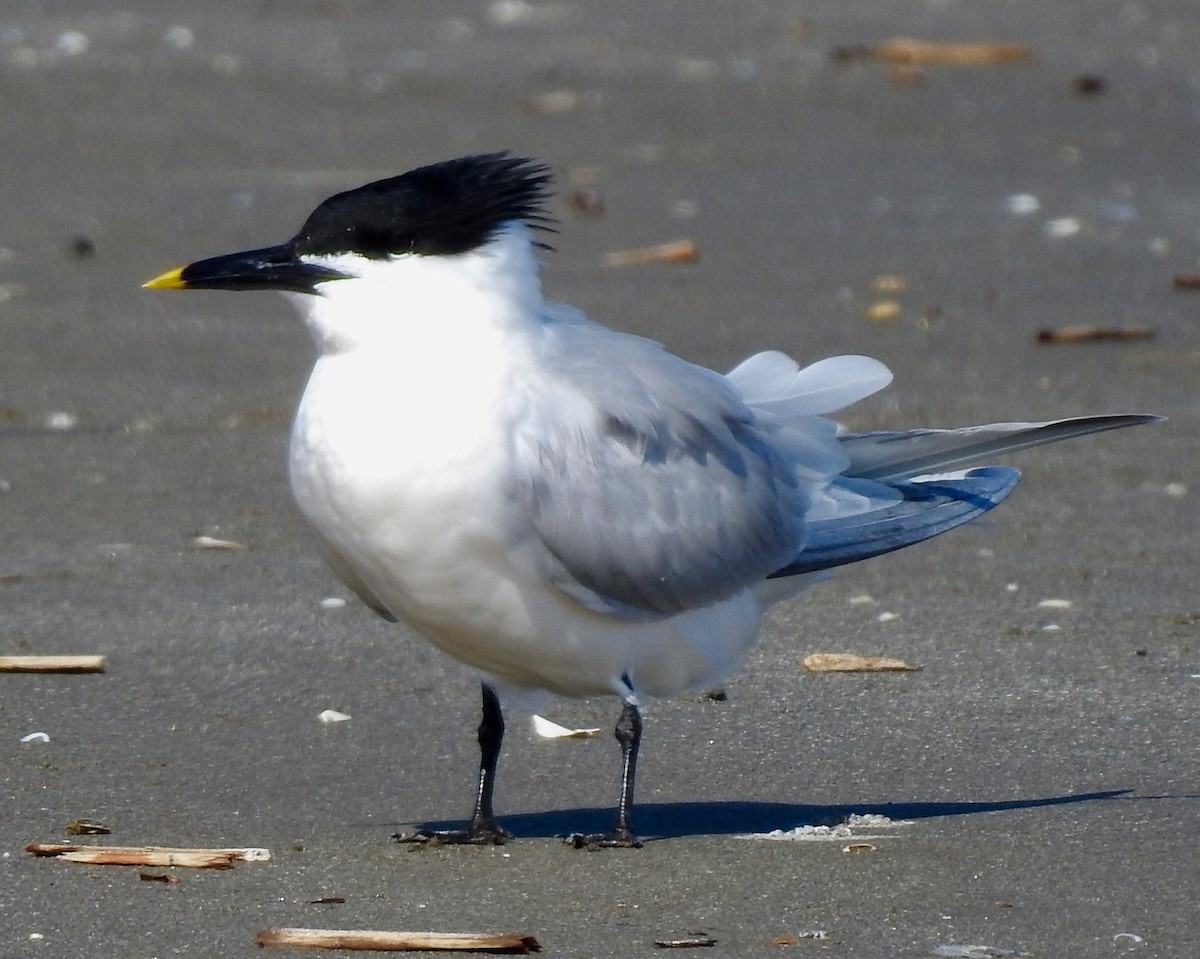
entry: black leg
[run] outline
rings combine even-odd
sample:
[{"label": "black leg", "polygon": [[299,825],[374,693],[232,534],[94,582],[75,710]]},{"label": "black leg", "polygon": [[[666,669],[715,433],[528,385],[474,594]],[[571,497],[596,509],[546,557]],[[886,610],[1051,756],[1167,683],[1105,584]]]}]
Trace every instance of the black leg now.
[{"label": "black leg", "polygon": [[626,703],[616,726],[615,734],[622,751],[622,775],[620,797],[616,824],[611,834],[626,840],[622,845],[641,847],[632,829],[632,809],[638,756],[642,732],[642,722],[639,709],[635,704]]},{"label": "black leg", "polygon": [[413,833],[397,834],[393,837],[396,841],[405,843],[448,844],[502,844],[512,835],[496,822],[493,810],[493,796],[495,776],[505,728],[500,703],[495,691],[485,683],[482,687],[482,716],[478,730],[478,740],[480,748],[480,761],[478,785],[473,813],[467,829],[442,831],[420,830]]},{"label": "black leg", "polygon": [[469,828],[470,833],[490,836],[501,841],[509,835],[496,822],[493,810],[493,795],[496,772],[505,729],[505,725],[499,700],[494,690],[486,684],[482,684],[482,715],[478,731],[478,740],[481,755],[477,793]]},{"label": "black leg", "polygon": [[609,832],[595,835],[571,834],[565,840],[576,848],[596,849],[609,847],[638,848],[642,846],[632,828],[632,810],[637,762],[642,730],[642,722],[639,709],[635,703],[626,701],[615,729],[615,736],[622,749],[622,771],[621,788],[616,823]]}]

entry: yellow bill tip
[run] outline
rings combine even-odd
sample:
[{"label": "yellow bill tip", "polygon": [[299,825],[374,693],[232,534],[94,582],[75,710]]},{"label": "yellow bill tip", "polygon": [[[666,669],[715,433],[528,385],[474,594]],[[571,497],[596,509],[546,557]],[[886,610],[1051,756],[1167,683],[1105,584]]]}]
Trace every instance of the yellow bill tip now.
[{"label": "yellow bill tip", "polygon": [[177,268],[160,275],[143,284],[143,288],[148,289],[183,289],[187,288],[187,284],[182,275],[184,268]]}]

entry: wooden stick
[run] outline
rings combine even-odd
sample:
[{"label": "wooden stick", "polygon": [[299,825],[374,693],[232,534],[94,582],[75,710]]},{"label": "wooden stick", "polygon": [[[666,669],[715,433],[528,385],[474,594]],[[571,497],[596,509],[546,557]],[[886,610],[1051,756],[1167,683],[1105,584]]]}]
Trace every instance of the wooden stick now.
[{"label": "wooden stick", "polygon": [[618,268],[655,263],[691,263],[698,260],[699,252],[695,242],[689,239],[683,239],[647,247],[609,252],[604,256],[603,265],[607,268]]},{"label": "wooden stick", "polygon": [[654,940],[654,945],[659,948],[694,948],[711,947],[717,945],[717,940],[709,936],[703,935],[699,935],[676,939]]},{"label": "wooden stick", "polygon": [[1155,334],[1152,328],[1141,326],[1102,327],[1089,325],[1071,325],[1040,330],[1036,338],[1039,343],[1052,343],[1057,344],[1108,341],[1120,341],[1143,340],[1153,338]]},{"label": "wooden stick", "polygon": [[56,857],[67,861],[105,865],[172,866],[200,868],[232,868],[235,861],[267,861],[270,857],[269,850],[262,848],[193,848],[101,846],[48,843],[31,843],[25,847],[27,852],[40,857]]},{"label": "wooden stick", "polygon": [[0,656],[0,672],[88,673],[103,672],[106,664],[106,658],[102,655],[17,655],[13,656]]},{"label": "wooden stick", "polygon": [[846,653],[813,653],[803,659],[804,668],[811,672],[865,672],[888,671],[919,671],[920,667],[911,665],[901,660],[884,657],[872,657]]},{"label": "wooden stick", "polygon": [[493,935],[373,930],[342,930],[299,928],[271,928],[258,931],[257,942],[262,948],[267,946],[375,951],[467,951],[523,954],[539,951],[541,947],[534,936],[526,934],[505,934]]},{"label": "wooden stick", "polygon": [[875,45],[838,48],[833,55],[839,60],[874,59],[894,64],[921,66],[985,66],[1025,62],[1033,59],[1032,51],[1020,44],[1005,42],[939,42],[897,37]]}]

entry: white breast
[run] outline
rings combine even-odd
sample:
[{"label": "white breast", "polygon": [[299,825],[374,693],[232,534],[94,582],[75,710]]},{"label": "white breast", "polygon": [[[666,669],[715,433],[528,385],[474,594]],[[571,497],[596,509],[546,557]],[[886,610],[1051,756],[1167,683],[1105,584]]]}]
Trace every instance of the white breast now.
[{"label": "white breast", "polygon": [[522,420],[540,374],[530,345],[545,318],[533,268],[513,271],[510,259],[530,256],[517,235],[502,237],[496,250],[450,270],[439,258],[415,258],[409,270],[397,270],[398,262],[360,279],[329,283],[329,296],[297,297],[321,351],[294,423],[290,462],[291,483],[300,509],[349,582],[416,627],[437,646],[511,689],[545,689],[573,696],[615,692],[628,672],[641,692],[662,695],[712,683],[738,663],[754,636],[762,609],[748,593],[712,607],[658,620],[630,621],[590,611],[564,595],[516,557],[533,528],[511,495],[514,424]]},{"label": "white breast", "polygon": [[321,538],[336,550],[394,613],[424,624],[442,609],[462,606],[468,581],[478,581],[483,572],[462,559],[497,553],[507,532],[496,518],[504,514],[496,505],[505,458],[495,439],[500,436],[494,390],[475,390],[472,395],[435,382],[415,369],[399,373],[358,352],[322,358],[315,367],[294,425],[290,461],[291,482],[299,508]]}]

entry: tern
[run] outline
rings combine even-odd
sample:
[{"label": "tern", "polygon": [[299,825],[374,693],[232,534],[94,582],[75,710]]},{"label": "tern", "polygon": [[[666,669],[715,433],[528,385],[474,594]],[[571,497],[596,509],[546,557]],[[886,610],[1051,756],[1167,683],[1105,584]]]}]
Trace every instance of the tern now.
[{"label": "tern", "polygon": [[846,434],[827,416],[887,386],[891,372],[866,356],[835,356],[803,367],[781,352],[759,352],[723,375],[675,356],[655,342],[592,323],[578,310],[542,299],[537,231],[549,231],[549,168],[529,159],[493,152],[440,162],[332,196],[284,244],[200,260],[149,281],[148,289],[281,290],[301,312],[319,352],[290,435],[289,474],[294,497],[326,560],[344,584],[386,620],[404,622],[481,676],[480,764],[472,816],[464,829],[414,832],[398,839],[444,843],[501,843],[511,836],[493,814],[493,789],[504,730],[501,701],[532,708],[545,693],[577,697],[616,695],[623,705],[615,730],[623,761],[615,825],[605,834],[567,837],[578,847],[639,846],[631,814],[642,725],[641,699],[713,687],[739,666],[756,639],[765,610],[839,567],[915,544],[973,519],[1003,501],[1020,479],[1015,468],[966,464],[1026,447],[1156,420],[1146,415],[1114,415],[950,429]]}]

